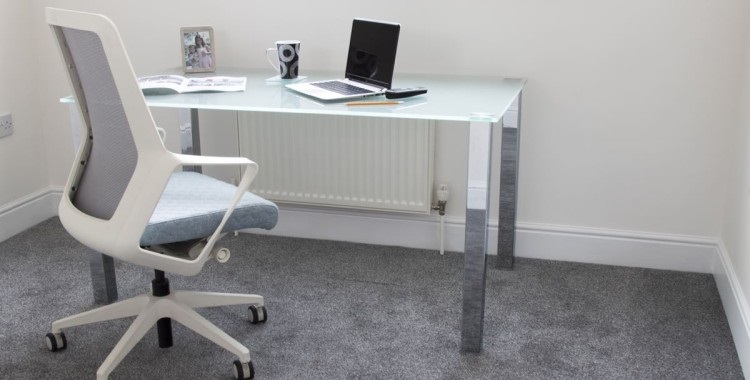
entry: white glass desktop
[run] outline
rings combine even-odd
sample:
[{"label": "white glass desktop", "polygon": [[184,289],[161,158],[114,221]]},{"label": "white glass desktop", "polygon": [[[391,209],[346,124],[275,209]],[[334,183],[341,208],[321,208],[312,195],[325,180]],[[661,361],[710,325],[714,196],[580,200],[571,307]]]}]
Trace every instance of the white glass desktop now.
[{"label": "white glass desktop", "polygon": [[[182,133],[190,133],[192,144],[181,147],[184,153],[200,154],[199,125],[199,110],[216,110],[402,118],[454,121],[466,122],[469,129],[468,170],[467,186],[461,352],[480,352],[482,344],[489,223],[488,225],[492,144],[492,132],[497,133],[497,125],[501,126],[502,140],[501,153],[497,268],[513,268],[516,211],[521,95],[526,80],[496,77],[456,76],[410,74],[396,75],[393,87],[428,87],[428,94],[400,100],[401,104],[370,106],[347,106],[344,102],[326,103],[293,92],[283,86],[290,81],[275,79],[269,70],[222,69],[214,73],[200,75],[243,76],[248,78],[245,92],[217,92],[146,96],[148,107],[164,107],[184,110],[189,127],[181,126]],[[108,295],[102,302],[111,302],[117,297],[112,262],[105,257],[93,255],[91,260],[95,294]],[[339,79],[341,73],[304,71],[307,80]],[[365,101],[384,100],[382,96],[361,99]],[[502,119],[513,106],[515,115]],[[63,98],[63,103],[72,103],[72,98]],[[182,74],[177,69],[166,74]]]}]

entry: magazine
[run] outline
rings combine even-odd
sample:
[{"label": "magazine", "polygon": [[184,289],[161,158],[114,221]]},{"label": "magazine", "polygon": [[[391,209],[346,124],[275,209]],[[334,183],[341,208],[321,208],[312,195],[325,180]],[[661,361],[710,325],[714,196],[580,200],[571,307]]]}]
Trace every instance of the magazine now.
[{"label": "magazine", "polygon": [[177,75],[155,75],[137,78],[139,86],[145,95],[153,95],[183,93],[198,92],[228,92],[245,91],[246,85],[246,77],[227,77],[223,76],[205,77],[185,77]]}]

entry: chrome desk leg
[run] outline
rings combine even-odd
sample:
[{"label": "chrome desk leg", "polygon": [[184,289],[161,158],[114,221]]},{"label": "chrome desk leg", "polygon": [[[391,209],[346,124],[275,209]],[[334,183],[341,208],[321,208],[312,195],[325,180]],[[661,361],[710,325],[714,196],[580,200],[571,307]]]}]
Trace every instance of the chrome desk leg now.
[{"label": "chrome desk leg", "polygon": [[516,107],[507,112],[503,119],[502,132],[500,174],[498,230],[498,239],[496,269],[512,269],[514,265],[514,251],[517,199],[521,114],[521,97],[520,93],[515,103]]},{"label": "chrome desk leg", "polygon": [[88,251],[94,300],[96,304],[109,304],[117,300],[118,296],[114,263],[114,259],[110,256],[105,255],[91,249],[85,248]]},{"label": "chrome desk leg", "polygon": [[[179,109],[178,114],[179,126],[180,132],[181,152],[184,154],[201,155],[200,138],[199,117],[197,109]],[[203,172],[200,166],[190,166],[183,169],[186,171]]]},{"label": "chrome desk leg", "polygon": [[491,147],[493,123],[487,122],[470,122],[468,166],[466,220],[465,235],[462,328],[461,351],[466,352],[477,353],[481,351],[482,343],[485,302],[485,291],[487,263],[489,201],[490,168],[491,158]]}]

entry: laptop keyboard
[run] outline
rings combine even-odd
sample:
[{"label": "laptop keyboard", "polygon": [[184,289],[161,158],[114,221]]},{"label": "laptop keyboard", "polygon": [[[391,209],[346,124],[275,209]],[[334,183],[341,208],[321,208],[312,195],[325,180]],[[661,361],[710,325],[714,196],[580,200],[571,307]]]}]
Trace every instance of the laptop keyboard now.
[{"label": "laptop keyboard", "polygon": [[328,81],[324,82],[310,83],[314,86],[322,88],[331,91],[344,95],[353,95],[369,93],[373,92],[373,91],[362,88],[338,81]]}]

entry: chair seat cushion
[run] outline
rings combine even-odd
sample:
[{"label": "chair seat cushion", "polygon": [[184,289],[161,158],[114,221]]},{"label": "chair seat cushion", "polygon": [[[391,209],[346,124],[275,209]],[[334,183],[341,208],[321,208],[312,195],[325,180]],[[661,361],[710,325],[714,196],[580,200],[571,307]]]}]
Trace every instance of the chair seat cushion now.
[{"label": "chair seat cushion", "polygon": [[[200,239],[210,236],[219,225],[236,191],[237,187],[205,175],[193,172],[177,172],[172,175],[141,239],[140,245],[144,246]],[[271,229],[276,225],[278,217],[278,208],[274,203],[248,192],[241,199],[224,227],[223,232],[230,232],[242,229],[253,228]]]}]

